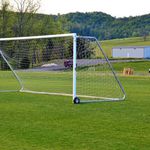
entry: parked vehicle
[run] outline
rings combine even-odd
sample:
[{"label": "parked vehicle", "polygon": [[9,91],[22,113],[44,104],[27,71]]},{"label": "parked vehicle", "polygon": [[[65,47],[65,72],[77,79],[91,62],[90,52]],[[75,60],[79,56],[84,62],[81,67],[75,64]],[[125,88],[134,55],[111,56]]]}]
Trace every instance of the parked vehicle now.
[{"label": "parked vehicle", "polygon": [[67,60],[65,61],[64,62],[64,66],[67,68],[72,68],[73,66],[73,60]]}]

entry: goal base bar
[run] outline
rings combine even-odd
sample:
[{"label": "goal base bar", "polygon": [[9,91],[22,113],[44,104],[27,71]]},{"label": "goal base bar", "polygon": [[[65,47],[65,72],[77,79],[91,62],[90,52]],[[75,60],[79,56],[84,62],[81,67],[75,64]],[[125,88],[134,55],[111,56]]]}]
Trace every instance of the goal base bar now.
[{"label": "goal base bar", "polygon": [[[113,98],[99,97],[92,96],[82,95],[77,95],[77,97],[85,98],[89,98],[89,100],[82,100],[81,98],[81,103],[85,103],[88,102],[86,103],[99,102],[105,102],[116,101],[120,101],[125,100],[125,96],[122,98]],[[72,97],[72,94],[61,93],[57,93],[45,92],[41,92],[26,90],[20,90],[20,92],[28,93],[35,94],[51,95],[64,96],[68,96]],[[93,100],[96,99],[98,100]]]},{"label": "goal base bar", "polygon": [[4,93],[13,92],[20,92],[20,90],[0,90],[0,93]]}]

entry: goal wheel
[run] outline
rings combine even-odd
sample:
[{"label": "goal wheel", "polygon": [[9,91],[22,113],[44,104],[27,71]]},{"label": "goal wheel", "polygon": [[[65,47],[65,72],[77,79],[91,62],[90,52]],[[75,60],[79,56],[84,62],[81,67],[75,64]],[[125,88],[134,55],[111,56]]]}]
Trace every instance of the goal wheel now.
[{"label": "goal wheel", "polygon": [[79,104],[80,103],[80,99],[77,97],[75,97],[73,101],[75,105],[76,104]]}]

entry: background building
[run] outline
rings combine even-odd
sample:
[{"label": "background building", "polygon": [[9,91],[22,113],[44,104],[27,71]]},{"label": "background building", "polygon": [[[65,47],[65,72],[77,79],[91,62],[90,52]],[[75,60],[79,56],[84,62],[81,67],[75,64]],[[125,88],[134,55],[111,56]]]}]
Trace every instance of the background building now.
[{"label": "background building", "polygon": [[115,58],[150,58],[150,46],[124,46],[122,47],[114,47],[112,50],[112,57]]}]

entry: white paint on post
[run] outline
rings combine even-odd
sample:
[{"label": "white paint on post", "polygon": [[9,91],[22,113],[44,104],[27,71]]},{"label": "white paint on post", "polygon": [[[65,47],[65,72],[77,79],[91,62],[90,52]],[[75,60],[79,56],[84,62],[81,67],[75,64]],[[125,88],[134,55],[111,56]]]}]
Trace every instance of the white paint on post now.
[{"label": "white paint on post", "polygon": [[76,63],[77,55],[77,36],[75,33],[73,36],[73,101],[76,96],[76,65],[77,61]]}]

